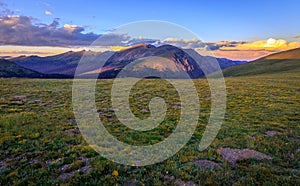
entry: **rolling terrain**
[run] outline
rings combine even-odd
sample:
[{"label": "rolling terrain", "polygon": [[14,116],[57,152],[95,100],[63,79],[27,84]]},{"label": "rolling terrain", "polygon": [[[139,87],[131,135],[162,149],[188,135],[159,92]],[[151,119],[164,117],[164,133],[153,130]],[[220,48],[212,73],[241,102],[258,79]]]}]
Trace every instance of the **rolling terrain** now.
[{"label": "rolling terrain", "polygon": [[[175,185],[299,185],[300,181],[299,110],[299,73],[294,72],[288,76],[278,73],[274,74],[226,78],[227,94],[227,106],[226,113],[222,127],[214,141],[205,151],[199,151],[198,146],[209,118],[211,108],[210,93],[208,85],[205,79],[198,79],[194,80],[201,103],[198,126],[188,144],[168,160],[156,164],[143,167],[121,165],[104,158],[91,148],[81,134],[77,126],[72,107],[72,80],[50,79],[0,79],[0,129],[0,185],[58,185],[62,184],[75,185]],[[154,96],[162,96],[167,103],[167,114],[161,125],[152,130],[143,132],[135,131],[125,127],[118,119],[114,113],[111,102],[111,87],[113,80],[98,80],[96,92],[96,104],[99,117],[109,132],[119,140],[132,145],[147,145],[157,143],[168,137],[178,123],[180,112],[180,100],[174,89],[170,88],[166,82],[160,79],[145,79],[138,83],[132,90],[130,101],[131,110],[138,117],[144,117],[149,116],[148,102]],[[189,86],[186,80],[177,80],[184,86]]]},{"label": "rolling terrain", "polygon": [[[101,156],[83,138],[75,120],[72,105],[72,79],[9,79],[1,78],[0,105],[0,185],[29,185],[33,184],[46,185],[66,184],[75,185],[91,184],[96,185],[245,185],[299,185],[300,181],[299,110],[299,96],[300,74],[297,65],[298,58],[293,51],[293,55],[288,55],[290,59],[285,59],[287,55],[285,52],[263,58],[253,62],[235,67],[248,76],[226,77],[227,105],[225,117],[221,129],[211,145],[205,151],[198,151],[198,145],[201,139],[211,112],[211,97],[208,82],[203,78],[193,80],[201,102],[198,125],[190,141],[178,152],[170,158],[160,163],[143,167],[120,165]],[[159,96],[165,100],[167,107],[167,113],[161,124],[155,129],[142,132],[132,130],[124,126],[114,113],[111,101],[112,78],[97,81],[95,99],[98,116],[104,124],[109,133],[119,140],[132,145],[149,145],[157,143],[165,139],[171,134],[178,123],[182,106],[186,100],[180,100],[176,89],[162,79],[143,79],[133,87],[129,99],[131,112],[138,117],[145,118],[150,115],[149,104],[151,98]],[[108,66],[114,67],[131,57],[118,53],[109,60]],[[2,60],[5,69],[19,69],[23,73],[31,74],[36,72],[26,69],[8,61]],[[174,71],[178,66],[170,64],[164,67],[153,65],[155,69],[159,70],[166,67]],[[188,81],[181,79],[177,81],[183,86],[190,87]],[[147,61],[141,65],[151,67],[155,62],[150,64]],[[168,56],[174,56],[172,49]],[[94,69],[92,64],[87,69]],[[137,64],[136,68],[142,67]]]},{"label": "rolling terrain", "polygon": [[223,73],[224,77],[245,76],[253,75],[257,75],[283,73],[300,73],[300,48],[290,50],[277,53],[269,55],[254,61],[241,65],[228,68],[223,70]]}]

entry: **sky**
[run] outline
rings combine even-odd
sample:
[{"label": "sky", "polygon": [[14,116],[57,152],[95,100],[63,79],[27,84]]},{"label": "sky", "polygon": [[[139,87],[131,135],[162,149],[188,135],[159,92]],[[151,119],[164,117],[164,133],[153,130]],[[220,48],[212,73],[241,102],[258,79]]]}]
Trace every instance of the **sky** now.
[{"label": "sky", "polygon": [[[107,1],[91,0],[51,0],[45,1],[41,0],[0,0],[1,15],[0,20],[0,55],[38,54],[43,55],[60,52],[73,48],[82,49],[102,34],[127,23],[145,20],[159,20],[171,22],[182,26],[196,34],[198,39],[208,44],[217,57],[226,57],[234,59],[243,59],[250,60],[277,51],[300,47],[300,17],[299,10],[300,0],[270,1],[266,0],[238,1],[229,0],[225,1],[210,1],[192,0],[186,1],[162,0],[119,1],[111,0]],[[173,37],[171,43],[181,45],[187,43]],[[192,41],[188,46],[199,46]],[[36,48],[42,49],[37,54]],[[199,52],[203,49],[195,47]]]}]

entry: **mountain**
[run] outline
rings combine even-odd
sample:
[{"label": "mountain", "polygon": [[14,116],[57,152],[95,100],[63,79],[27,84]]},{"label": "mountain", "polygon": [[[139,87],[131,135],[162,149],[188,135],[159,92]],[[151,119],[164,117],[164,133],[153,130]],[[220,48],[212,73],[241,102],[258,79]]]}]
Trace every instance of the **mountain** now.
[{"label": "mountain", "polygon": [[[83,75],[86,75],[98,73],[100,78],[112,78],[116,77],[118,73],[122,70],[123,72],[122,77],[124,75],[128,77],[140,77],[151,72],[151,73],[163,78],[187,78],[185,74],[188,74],[190,78],[198,78],[204,76],[203,67],[208,72],[214,72],[219,70],[211,67],[208,63],[216,59],[212,57],[202,56],[193,50],[189,49],[184,50],[171,45],[164,45],[157,47],[152,45],[144,44],[145,45],[140,45],[124,50],[115,53],[109,58],[101,69],[97,69],[83,73]],[[216,60],[223,69],[231,66],[246,63],[241,61],[233,61],[222,58]],[[203,64],[200,69],[199,64]]]},{"label": "mountain", "polygon": [[300,48],[296,48],[298,49],[294,49],[277,53],[269,55],[254,61],[241,65],[228,68],[224,70],[223,69],[223,73],[224,77],[239,76],[255,75],[262,74],[270,74],[288,72],[300,72]]},{"label": "mountain", "polygon": [[[74,76],[75,71],[82,56],[88,56],[88,58],[93,60],[85,60],[83,68],[78,69],[78,70],[82,77],[88,77],[99,72],[99,78],[114,78],[126,66],[127,75],[135,77],[150,71],[152,71],[160,75],[165,78],[181,78],[183,74],[187,73],[192,78],[204,77],[204,74],[197,64],[202,64],[201,68],[206,68],[206,71],[210,73],[218,70],[217,68],[213,68],[209,63],[216,58],[201,55],[191,49],[181,49],[171,45],[164,45],[157,47],[147,44],[139,44],[116,52],[108,51],[100,53],[88,51],[71,52],[72,51],[57,55],[44,57],[34,56],[20,56],[9,60],[23,67],[45,74],[58,74],[70,76]],[[216,59],[222,69],[246,63],[242,61],[234,61],[223,58]],[[150,58],[154,56],[158,56],[155,58]]]},{"label": "mountain", "polygon": [[184,72],[185,72],[192,78],[196,78],[201,77],[204,75],[202,71],[198,66],[195,60],[190,57],[187,53],[180,49],[171,45],[165,45],[158,47],[151,45],[145,45],[147,44],[134,47],[114,53],[106,62],[103,67],[103,68],[84,73],[85,75],[88,74],[99,73],[99,78],[114,78],[121,70],[125,70],[124,74],[128,77],[139,77],[150,72],[164,78],[183,78]]},{"label": "mountain", "polygon": [[59,74],[68,75],[72,76],[74,73],[78,63],[85,51],[74,52],[70,51],[62,54],[51,56],[46,57],[32,56],[26,57],[28,56],[21,56],[10,60],[23,67],[37,71],[41,73],[48,74]]},{"label": "mountain", "polygon": [[0,59],[0,77],[20,77],[37,78],[43,78],[44,76],[44,75],[38,72],[28,69],[22,67],[10,61],[4,60],[5,59]]},{"label": "mountain", "polygon": [[13,62],[4,59],[0,59],[0,77],[11,78],[9,77],[27,78],[71,78],[68,76],[57,74],[49,74],[51,75],[41,73],[33,70],[22,67],[18,65]]}]

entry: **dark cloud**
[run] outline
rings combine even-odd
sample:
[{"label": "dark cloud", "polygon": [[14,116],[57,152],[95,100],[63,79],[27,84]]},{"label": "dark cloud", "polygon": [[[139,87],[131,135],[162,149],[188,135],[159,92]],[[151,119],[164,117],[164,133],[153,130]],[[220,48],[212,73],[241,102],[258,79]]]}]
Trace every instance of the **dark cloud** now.
[{"label": "dark cloud", "polygon": [[84,45],[89,45],[101,35],[90,33],[83,33],[84,28],[79,26],[73,25],[64,25],[63,27],[59,27],[59,19],[54,19],[52,23],[48,25],[46,24],[40,24],[34,25],[32,22],[33,18],[26,16],[2,16],[0,19],[0,44],[5,45],[18,45],[41,46],[61,46]]},{"label": "dark cloud", "polygon": [[197,48],[203,50],[218,50],[223,47],[234,47],[238,45],[246,43],[245,41],[223,41],[212,43],[214,42],[205,42],[205,43],[200,40],[196,39],[189,40],[185,40],[174,38],[169,38],[164,41],[163,42],[163,43],[172,45],[183,48]]},{"label": "dark cloud", "polygon": [[195,39],[189,40],[185,40],[174,38],[168,38],[162,42],[165,44],[170,44],[177,47],[184,48],[204,48],[205,46],[205,42],[204,44],[201,40]]},{"label": "dark cloud", "polygon": [[248,43],[244,41],[218,41],[220,42],[211,43],[209,42],[205,43],[209,50],[218,50],[223,47],[236,47],[238,45]]},{"label": "dark cloud", "polygon": [[0,2],[0,10],[1,8],[0,12],[0,16],[14,15],[15,12],[11,10],[7,7],[7,4]]}]

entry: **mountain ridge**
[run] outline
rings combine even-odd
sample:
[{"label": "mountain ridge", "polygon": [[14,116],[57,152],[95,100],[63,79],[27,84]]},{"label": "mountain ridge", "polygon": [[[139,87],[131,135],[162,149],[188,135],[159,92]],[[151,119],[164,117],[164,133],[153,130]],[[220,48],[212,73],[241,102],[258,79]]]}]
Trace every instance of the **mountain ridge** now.
[{"label": "mountain ridge", "polygon": [[4,59],[0,59],[0,77],[4,77],[9,78],[13,77],[20,78],[70,78],[67,76],[56,74],[51,74],[51,75],[40,73],[36,71],[22,67],[13,62]]},{"label": "mountain ridge", "polygon": [[[180,49],[171,45],[163,45],[158,47],[148,44],[144,44],[130,47],[116,52],[109,51],[98,53],[100,52],[93,52],[84,50],[76,52],[71,51],[56,55],[43,57],[37,56],[20,56],[9,60],[23,67],[45,74],[60,74],[70,76],[74,76],[77,66],[80,60],[83,55],[89,55],[100,58],[104,56],[104,57],[111,56],[104,65],[102,70],[96,68],[97,65],[95,65],[92,63],[86,63],[86,68],[82,70],[81,74],[85,74],[100,73],[100,78],[112,78],[116,76],[116,72],[115,69],[122,68],[127,65],[131,62],[139,58],[147,57],[152,56],[158,56],[167,58],[172,61],[183,70],[188,71],[192,68],[194,68],[197,66],[195,61],[187,54],[190,49]],[[240,61],[235,61],[227,59],[221,58],[217,58],[217,60],[222,69],[227,68],[231,66],[238,65],[246,62]],[[205,75],[197,68],[195,72],[190,71],[189,75],[193,78],[203,77]],[[201,57],[201,61],[207,59],[211,60],[214,57]],[[153,65],[149,65],[149,60],[147,68],[153,69],[155,67]],[[193,63],[191,67],[188,63]]]}]

